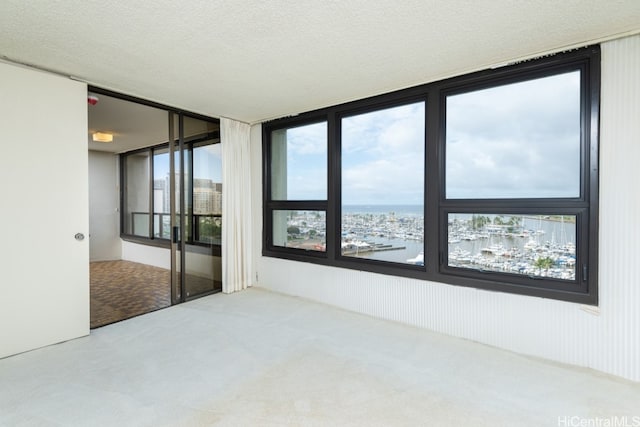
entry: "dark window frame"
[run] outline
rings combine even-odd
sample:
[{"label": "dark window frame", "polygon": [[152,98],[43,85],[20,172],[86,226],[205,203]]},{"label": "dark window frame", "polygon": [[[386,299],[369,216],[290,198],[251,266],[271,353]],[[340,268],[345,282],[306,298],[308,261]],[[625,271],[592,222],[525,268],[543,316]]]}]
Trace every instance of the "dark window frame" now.
[{"label": "dark window frame", "polygon": [[[591,46],[494,69],[477,72],[378,96],[271,121],[263,124],[263,255],[273,257],[424,280],[474,288],[554,299],[593,305],[598,304],[598,160],[600,81],[600,46]],[[573,198],[448,199],[445,194],[446,158],[446,96],[549,76],[572,70],[581,70],[580,99],[580,196]],[[425,266],[420,266],[341,256],[340,252],[341,214],[341,187],[340,118],[409,103],[413,100],[426,100],[425,121],[424,227]],[[576,281],[545,278],[534,278],[515,274],[479,271],[448,266],[446,260],[448,251],[447,228],[448,213],[458,213],[576,215]],[[273,130],[312,124],[319,121],[326,121],[328,130],[327,201],[272,201],[270,195],[270,138]],[[271,244],[273,209],[313,210],[312,207],[326,209],[327,226],[326,230],[327,242],[326,252],[314,253],[291,248],[275,247]]]},{"label": "dark window frame", "polygon": [[[169,148],[169,141],[166,142],[122,153],[119,154],[119,176],[120,190],[119,194],[120,210],[119,220],[120,224],[120,238],[125,241],[151,246],[169,248],[170,246],[170,239],[157,238],[153,237],[153,221],[150,221],[150,237],[143,237],[125,233],[124,220],[125,210],[126,192],[125,185],[126,173],[123,167],[123,155],[131,154],[137,152],[141,152],[151,149]],[[208,122],[220,123],[219,119],[148,100],[95,86],[89,85],[87,90],[90,92],[104,95],[166,111],[167,113],[167,137],[169,137],[169,112],[180,116],[187,117]],[[153,152],[150,152],[150,211],[151,219],[153,219]],[[221,245],[212,244],[211,250],[215,256],[220,256],[221,252]],[[213,139],[218,139],[221,144],[220,131],[214,133],[207,135]],[[193,177],[191,177],[191,195],[193,195]],[[199,141],[191,141],[185,138],[185,142],[191,142],[195,145]],[[173,142],[178,145],[178,138]],[[198,242],[193,245],[200,245]]]},{"label": "dark window frame", "polygon": [[[263,247],[269,247],[269,251],[273,256],[289,258],[303,261],[309,258],[314,259],[327,259],[327,252],[284,247],[273,244],[273,212],[281,210],[316,211],[325,212],[326,230],[329,230],[329,199],[331,180],[330,173],[327,174],[327,199],[315,200],[281,200],[272,198],[271,176],[271,167],[263,167],[264,199],[263,229],[271,231],[267,234],[263,234]],[[288,120],[281,126],[276,125],[270,128],[270,132],[303,126],[318,124],[327,122],[327,168],[330,163],[329,130],[330,126],[325,115],[305,115],[299,119]],[[271,146],[266,144],[267,139],[263,138],[263,161],[270,165],[272,158]],[[327,248],[330,246],[327,241]]]},{"label": "dark window frame", "polygon": [[[153,210],[154,202],[154,155],[157,150],[168,150],[170,146],[169,142],[124,152],[119,154],[120,184],[120,238],[125,241],[157,247],[169,248],[172,239],[154,236],[154,218],[155,214]],[[127,193],[126,158],[131,155],[135,155],[147,151],[149,160],[149,185],[150,191],[149,202],[149,232],[148,237],[126,233],[125,221]],[[189,138],[185,138],[185,154],[190,157],[189,162],[193,166],[193,152],[195,148],[213,144],[203,144],[203,142],[213,139],[219,140],[215,144],[221,144],[219,131]],[[209,255],[220,256],[221,252],[221,243],[204,243],[194,239],[194,230],[189,230],[188,238],[185,243]],[[193,168],[189,169],[189,203],[188,210],[194,220],[197,215],[192,212],[193,195],[194,189]],[[203,118],[184,114],[187,116],[201,120]],[[217,120],[209,118],[207,121],[217,122]],[[193,220],[195,230],[199,228]]]}]

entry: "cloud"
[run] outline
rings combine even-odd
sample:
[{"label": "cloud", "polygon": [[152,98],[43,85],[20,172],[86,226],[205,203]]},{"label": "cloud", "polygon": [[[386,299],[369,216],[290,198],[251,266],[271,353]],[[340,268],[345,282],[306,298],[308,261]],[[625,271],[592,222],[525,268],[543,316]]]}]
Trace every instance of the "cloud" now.
[{"label": "cloud", "polygon": [[[221,144],[211,144],[194,148],[193,165],[194,178],[203,179],[210,179],[214,182],[222,182],[222,163]],[[153,159],[154,173],[154,179],[165,179],[168,175],[170,171],[169,164],[169,152],[163,150],[154,153]],[[178,155],[176,152],[176,166],[178,163]]]},{"label": "cloud", "polygon": [[424,163],[424,122],[425,110],[424,103],[417,103],[344,118],[342,124],[342,204],[414,204],[421,205],[423,201]]},{"label": "cloud", "polygon": [[404,159],[399,157],[391,160],[382,159],[360,163],[349,168],[343,168],[342,177],[343,182],[342,191],[342,202],[347,205],[360,204],[406,204],[421,205],[423,201],[423,179],[424,167],[419,158],[408,156]]},{"label": "cloud", "polygon": [[579,195],[580,155],[580,123],[579,72],[564,74],[452,96],[447,99],[446,176],[447,198],[562,197],[575,197]]},{"label": "cloud", "polygon": [[[326,200],[327,196],[327,122],[313,124],[296,127],[274,132],[272,144],[274,150],[286,150],[285,164],[281,165],[276,164],[272,165],[274,177],[280,174],[286,174],[286,194],[287,200]],[[277,182],[277,179],[271,182]]]},{"label": "cloud", "polygon": [[221,144],[214,144],[194,148],[193,164],[194,178],[204,178],[211,179],[215,182],[222,182],[222,161]]},{"label": "cloud", "polygon": [[303,156],[313,154],[326,154],[327,150],[327,122],[320,123],[291,128],[287,129],[286,133],[287,139],[287,145],[288,155],[294,158],[299,155]]},{"label": "cloud", "polygon": [[[571,72],[563,74],[449,96],[446,105],[446,195],[451,198],[570,197],[579,196],[580,173],[580,72]],[[342,204],[423,204],[424,195],[425,103],[416,103],[345,117],[341,121],[341,152]],[[287,130],[287,191],[290,200],[324,200],[327,196],[327,124],[321,123]]]},{"label": "cloud", "polygon": [[[342,122],[342,160],[343,203],[348,204],[423,204],[424,159],[424,102],[344,118]],[[324,200],[327,196],[327,132],[326,123],[288,129],[286,134],[287,158],[287,199],[292,200]]]},{"label": "cloud", "polygon": [[327,177],[326,168],[319,167],[309,168],[299,168],[293,167],[289,169],[287,177],[287,200],[327,200]]}]

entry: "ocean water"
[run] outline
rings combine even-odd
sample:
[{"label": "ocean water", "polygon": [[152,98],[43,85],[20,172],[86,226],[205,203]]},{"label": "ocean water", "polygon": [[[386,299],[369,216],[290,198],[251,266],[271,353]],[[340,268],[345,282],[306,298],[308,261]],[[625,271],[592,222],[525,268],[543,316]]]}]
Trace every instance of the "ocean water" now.
[{"label": "ocean water", "polygon": [[360,255],[351,255],[355,257],[380,260],[402,263],[406,263],[408,259],[415,258],[419,253],[423,251],[423,242],[409,241],[395,239],[375,238],[366,240],[381,244],[390,244],[396,247],[403,247],[406,249],[400,249],[388,251],[374,252],[367,253]]}]

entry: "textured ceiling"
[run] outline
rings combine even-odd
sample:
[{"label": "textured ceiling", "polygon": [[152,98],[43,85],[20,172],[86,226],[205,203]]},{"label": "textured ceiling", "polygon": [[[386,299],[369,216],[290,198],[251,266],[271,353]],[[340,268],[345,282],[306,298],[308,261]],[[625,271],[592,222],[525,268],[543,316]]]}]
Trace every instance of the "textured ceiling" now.
[{"label": "textured ceiling", "polygon": [[[161,144],[169,141],[168,123],[169,124],[167,111],[103,95],[98,95],[99,99],[96,105],[88,105],[88,146],[89,150],[116,152],[123,152],[139,148]],[[105,132],[113,135],[113,141],[109,143],[93,142],[92,137],[94,132]]]},{"label": "textured ceiling", "polygon": [[223,116],[253,122],[293,114],[414,85],[508,61],[640,30],[640,0],[480,0],[345,0],[341,1],[293,0],[193,0],[182,2],[171,0],[140,1],[46,0],[1,0],[0,5],[0,55],[7,59],[50,69],[102,87],[214,117]]}]

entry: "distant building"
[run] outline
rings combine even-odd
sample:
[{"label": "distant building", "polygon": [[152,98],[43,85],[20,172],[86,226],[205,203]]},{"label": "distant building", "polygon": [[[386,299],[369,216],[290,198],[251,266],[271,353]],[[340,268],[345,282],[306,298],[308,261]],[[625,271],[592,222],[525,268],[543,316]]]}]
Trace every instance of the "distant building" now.
[{"label": "distant building", "polygon": [[222,183],[216,183],[209,179],[194,179],[193,199],[193,212],[196,214],[222,214]]},{"label": "distant building", "polygon": [[[222,212],[222,183],[218,183],[214,182],[210,179],[195,178],[193,192],[193,213],[201,215],[220,215]],[[169,195],[170,189],[170,176],[168,173],[164,180],[154,180],[154,211],[158,213],[161,212],[166,213],[170,213],[170,199]],[[180,183],[179,174],[176,174],[176,195],[179,200],[180,192]]]},{"label": "distant building", "polygon": [[155,179],[154,182],[154,204],[153,209],[154,213],[163,213],[169,211],[165,211],[165,205],[164,201],[166,197],[165,193],[166,181],[162,179]]}]

